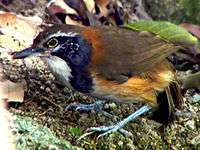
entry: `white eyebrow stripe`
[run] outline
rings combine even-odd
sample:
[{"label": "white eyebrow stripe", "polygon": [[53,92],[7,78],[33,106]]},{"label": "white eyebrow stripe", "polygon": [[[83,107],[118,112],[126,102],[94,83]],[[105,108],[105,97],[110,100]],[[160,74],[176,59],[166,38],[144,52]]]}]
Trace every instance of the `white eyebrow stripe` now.
[{"label": "white eyebrow stripe", "polygon": [[70,37],[74,37],[80,34],[73,32],[64,33],[66,32],[64,32],[58,31],[57,33],[51,35],[51,37],[50,35],[48,39],[52,38],[53,37],[65,36]]},{"label": "white eyebrow stripe", "polygon": [[46,6],[47,8],[52,4],[56,2],[56,0],[50,0],[47,4]]}]

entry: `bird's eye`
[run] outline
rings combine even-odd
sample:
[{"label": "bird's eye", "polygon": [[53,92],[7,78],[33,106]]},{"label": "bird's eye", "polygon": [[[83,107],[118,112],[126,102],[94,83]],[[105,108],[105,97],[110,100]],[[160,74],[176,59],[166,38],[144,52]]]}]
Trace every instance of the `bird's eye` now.
[{"label": "bird's eye", "polygon": [[52,48],[57,46],[58,44],[58,40],[55,38],[50,39],[47,43],[48,47]]}]

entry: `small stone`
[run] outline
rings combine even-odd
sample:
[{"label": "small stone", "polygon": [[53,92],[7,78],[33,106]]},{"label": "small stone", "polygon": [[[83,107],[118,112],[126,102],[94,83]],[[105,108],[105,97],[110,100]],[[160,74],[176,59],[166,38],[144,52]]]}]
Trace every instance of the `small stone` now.
[{"label": "small stone", "polygon": [[43,90],[46,88],[44,86],[40,86],[40,89]]},{"label": "small stone", "polygon": [[89,97],[83,95],[82,98],[84,100],[85,100]]},{"label": "small stone", "polygon": [[105,104],[104,107],[105,109],[109,109],[109,104]]},{"label": "small stone", "polygon": [[194,130],[196,128],[194,120],[190,120],[186,122],[186,127],[190,128],[188,129]]},{"label": "small stone", "polygon": [[58,146],[54,145],[49,145],[48,149],[53,150],[58,150]]},{"label": "small stone", "polygon": [[114,103],[108,103],[110,104],[106,104],[104,107],[105,109],[109,109],[109,108],[113,109],[117,108],[117,105]]},{"label": "small stone", "polygon": [[46,101],[42,101],[41,104],[43,107],[48,107],[48,105]]},{"label": "small stone", "polygon": [[52,90],[48,87],[44,90],[48,93],[52,92],[50,91]]},{"label": "small stone", "polygon": [[200,135],[199,135],[195,137],[191,140],[191,144],[193,145],[197,145],[200,144]]},{"label": "small stone", "polygon": [[195,111],[192,106],[188,106],[189,108],[188,109],[190,112],[195,113]]},{"label": "small stone", "polygon": [[194,96],[193,94],[192,101],[196,103],[196,102],[200,102],[200,95],[199,94],[195,94]]},{"label": "small stone", "polygon": [[119,141],[118,144],[119,146],[123,146],[124,142],[123,144],[123,141]]},{"label": "small stone", "polygon": [[44,83],[47,85],[51,85],[52,84],[50,80],[49,80]]},{"label": "small stone", "polygon": [[54,80],[55,79],[53,75],[54,74],[49,74],[49,78],[52,80]]},{"label": "small stone", "polygon": [[13,79],[16,77],[14,75],[10,75],[10,78]]}]

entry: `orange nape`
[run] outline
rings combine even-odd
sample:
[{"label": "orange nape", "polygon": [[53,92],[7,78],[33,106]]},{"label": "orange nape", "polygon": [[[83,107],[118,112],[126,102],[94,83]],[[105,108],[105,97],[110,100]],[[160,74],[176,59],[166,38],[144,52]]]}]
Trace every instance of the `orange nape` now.
[{"label": "orange nape", "polygon": [[99,93],[100,94],[111,94],[117,98],[127,101],[132,101],[137,100],[149,103],[150,105],[155,106],[157,105],[157,92],[160,91],[164,91],[165,88],[169,86],[170,82],[171,82],[175,79],[174,73],[169,63],[165,61],[161,63],[151,70],[147,72],[140,75],[134,76],[128,79],[128,81],[121,84],[114,82],[116,81],[107,80],[100,75],[96,74],[93,72],[95,84],[95,92]]},{"label": "orange nape", "polygon": [[105,49],[101,38],[102,38],[101,35],[101,30],[99,29],[95,29],[91,27],[89,27],[85,28],[82,32],[83,36],[91,43],[92,43],[93,50],[92,51],[92,64],[96,64],[100,63],[102,59],[104,56]]}]

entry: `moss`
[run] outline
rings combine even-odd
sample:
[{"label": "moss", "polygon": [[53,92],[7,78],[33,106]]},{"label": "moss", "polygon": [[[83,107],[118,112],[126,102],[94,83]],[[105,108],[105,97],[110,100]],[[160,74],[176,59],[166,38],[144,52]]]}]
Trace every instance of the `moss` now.
[{"label": "moss", "polygon": [[39,149],[37,150],[47,149],[52,150],[56,149],[71,150],[81,150],[81,148],[75,147],[71,145],[68,141],[60,139],[56,136],[46,127],[41,126],[30,118],[27,117],[17,116],[15,120],[15,124],[17,125],[18,134],[17,139],[17,147],[19,150],[30,149]]}]

